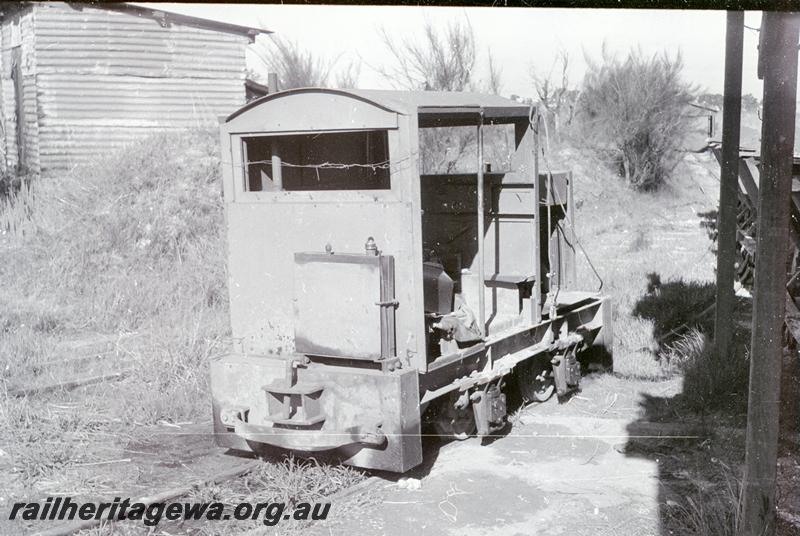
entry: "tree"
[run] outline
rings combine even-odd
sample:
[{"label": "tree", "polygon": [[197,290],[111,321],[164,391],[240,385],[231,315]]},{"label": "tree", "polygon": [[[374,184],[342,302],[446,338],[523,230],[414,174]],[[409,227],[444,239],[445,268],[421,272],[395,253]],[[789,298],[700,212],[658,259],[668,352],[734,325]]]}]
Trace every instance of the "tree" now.
[{"label": "tree", "polygon": [[491,50],[487,50],[488,80],[487,78],[486,90],[491,93],[497,95],[501,94],[502,82],[502,70],[497,66],[492,53]]},{"label": "tree", "polygon": [[425,23],[422,39],[407,38],[398,42],[389,35],[385,29],[381,29],[381,36],[384,44],[395,61],[387,66],[377,69],[384,77],[406,89],[417,90],[452,91],[463,91],[469,87],[476,59],[474,34],[471,27],[467,21],[453,21],[441,32],[430,22]]},{"label": "tree", "polygon": [[306,87],[326,87],[335,62],[316,56],[311,52],[303,48],[295,41],[290,41],[274,35],[267,40],[258,40],[253,48],[256,55],[269,72],[277,73],[281,89],[287,89]]},{"label": "tree", "polygon": [[544,117],[548,125],[552,125],[552,129],[555,136],[559,135],[563,124],[569,125],[572,121],[578,92],[569,89],[569,55],[566,50],[560,49],[553,60],[547,72],[540,71],[533,63],[529,68],[529,75],[533,83],[540,104],[544,110]]},{"label": "tree", "polygon": [[[393,85],[409,90],[454,91],[481,90],[497,94],[502,86],[500,69],[488,50],[488,77],[484,83],[477,83],[474,76],[477,60],[474,31],[467,20],[455,20],[441,30],[429,22],[424,25],[422,37],[407,37],[398,41],[390,36],[385,29],[381,29],[381,37],[393,61],[375,69]],[[420,141],[423,173],[438,173],[474,172],[475,162],[470,156],[476,143],[475,129],[470,127],[442,127],[421,130]]]},{"label": "tree", "polygon": [[672,58],[665,53],[646,57],[638,50],[632,50],[624,61],[604,54],[602,64],[590,60],[578,104],[578,111],[586,140],[597,153],[607,157],[633,187],[642,190],[655,189],[665,182],[683,156],[681,144],[690,131],[692,119],[688,105],[693,101],[696,90],[681,79],[682,61],[680,54]]},{"label": "tree", "polygon": [[336,75],[336,87],[350,89],[358,87],[358,81],[360,77],[361,67],[361,61],[356,62],[349,62],[344,68],[339,70]]},{"label": "tree", "polygon": [[[257,58],[261,61],[267,72],[273,72],[277,74],[281,89],[290,89],[304,87],[329,87],[331,76],[335,79],[334,87],[342,88],[357,88],[361,70],[361,61],[351,61],[341,68],[336,69],[340,57],[331,60],[303,48],[295,41],[288,41],[276,36],[270,36],[269,40],[258,40],[253,49]],[[266,78],[266,73],[254,72],[252,78],[263,83]]]},{"label": "tree", "polygon": [[758,99],[749,93],[742,96],[742,101],[741,106],[744,111],[752,113],[759,111],[760,103]]},{"label": "tree", "polygon": [[721,110],[723,106],[724,97],[720,94],[716,93],[704,93],[699,95],[698,95],[696,99],[698,104],[709,107],[712,107]]},{"label": "tree", "polygon": [[569,78],[568,74],[569,62],[569,53],[562,48],[556,55],[549,69],[546,74],[540,71],[532,64],[529,69],[529,75],[532,80],[541,105],[548,111],[558,114],[565,101],[569,87]]}]

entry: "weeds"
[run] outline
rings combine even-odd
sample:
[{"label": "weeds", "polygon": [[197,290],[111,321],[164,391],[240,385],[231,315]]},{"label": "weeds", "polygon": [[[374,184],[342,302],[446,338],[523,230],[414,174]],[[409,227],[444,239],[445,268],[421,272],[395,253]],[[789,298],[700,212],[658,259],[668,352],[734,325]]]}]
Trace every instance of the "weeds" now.
[{"label": "weeds", "polygon": [[[684,378],[684,389],[680,398],[683,406],[692,412],[702,414],[715,410],[722,410],[734,414],[740,414],[746,404],[749,369],[749,360],[747,347],[749,332],[737,331],[731,355],[719,355],[708,334],[713,331],[713,314],[708,313],[708,305],[714,302],[714,285],[699,285],[678,280],[657,286],[652,292],[643,297],[634,309],[634,315],[652,319],[656,336],[660,343],[653,347],[653,351],[666,371],[672,374],[682,374]],[[680,326],[690,326],[683,331],[675,330]],[[698,311],[706,311],[706,315],[698,315]]]},{"label": "weeds", "polygon": [[715,295],[715,285],[711,283],[688,282],[680,278],[662,284],[659,275],[651,272],[648,276],[650,291],[640,299],[633,309],[632,314],[643,319],[653,320],[654,326],[654,336],[659,347],[668,342],[675,336],[674,332],[682,326],[697,327],[704,332],[711,332],[713,325],[713,315],[709,315],[708,308],[714,303]]},{"label": "weeds", "polygon": [[292,457],[287,457],[282,463],[262,465],[260,469],[251,476],[252,481],[258,485],[259,493],[274,500],[293,506],[300,502],[307,501],[317,501],[329,496],[340,490],[347,488],[364,479],[362,471],[347,466],[322,464],[314,460],[297,460]]},{"label": "weeds", "polygon": [[[299,460],[289,456],[278,462],[261,464],[251,473],[242,478],[227,483],[223,486],[212,486],[194,490],[186,499],[195,502],[218,501],[231,506],[244,502],[254,503],[283,503],[289,511],[293,509],[301,502],[311,503],[328,502],[331,496],[364,480],[364,473],[349,466],[323,464],[313,460]],[[200,525],[190,533],[209,534],[244,534],[243,529],[248,528],[246,524],[240,521],[228,523],[215,523],[212,532],[207,525]],[[281,527],[281,533],[296,534],[305,534],[310,527],[308,523],[295,522]],[[264,526],[261,518],[252,521],[252,531],[245,534],[274,534],[274,530]],[[342,512],[342,505],[337,503],[337,511]]]},{"label": "weeds", "polygon": [[[71,422],[78,435],[89,426],[90,407],[100,408],[123,426],[154,423],[160,420],[191,420],[207,413],[207,363],[212,354],[223,350],[221,342],[228,332],[227,299],[217,138],[214,132],[198,131],[174,134],[159,134],[136,143],[96,164],[65,177],[43,179],[20,188],[14,196],[0,201],[3,256],[0,272],[4,285],[0,295],[0,377],[5,385],[27,382],[39,369],[39,363],[51,359],[59,342],[94,333],[138,332],[144,334],[135,345],[126,345],[115,363],[101,361],[99,366],[111,369],[134,366],[138,373],[117,384],[97,386],[82,396],[87,419]],[[4,437],[14,438],[10,449],[20,470],[33,480],[75,458],[75,443],[65,440],[54,448],[50,446],[63,430],[64,415],[33,422],[33,415],[49,414],[43,399],[10,400],[0,422]]]},{"label": "weeds", "polygon": [[684,391],[681,397],[682,403],[692,411],[703,414],[713,410],[722,410],[737,415],[746,414],[747,398],[747,391],[749,380],[749,350],[747,346],[747,334],[737,333],[732,349],[732,355],[720,355],[712,344],[705,344],[702,348],[694,349],[684,359]]},{"label": "weeds", "polygon": [[659,358],[663,360],[666,365],[680,372],[684,372],[694,366],[698,360],[702,358],[706,349],[711,343],[708,336],[697,328],[690,328],[687,332],[682,335],[676,340],[666,345]]},{"label": "weeds", "polygon": [[6,398],[0,405],[0,430],[4,438],[15,439],[6,446],[14,461],[13,470],[27,481],[34,481],[40,478],[49,476],[77,459],[80,447],[79,443],[65,440],[64,433],[82,428],[81,414],[61,415],[42,407],[34,407],[25,399],[14,399]]},{"label": "weeds", "polygon": [[735,536],[738,532],[741,498],[741,483],[731,473],[730,468],[726,467],[713,483],[704,487],[693,485],[691,490],[685,494],[685,499],[677,501],[668,501],[665,511],[665,522],[675,533],[699,536]]},{"label": "weeds", "polygon": [[[4,178],[0,175],[0,236],[8,234],[15,235],[21,235],[29,231],[31,224],[31,220],[34,216],[32,208],[33,200],[32,190],[30,181],[23,181],[15,186],[3,186],[4,182]],[[7,181],[4,184],[9,185]]]},{"label": "weeds", "polygon": [[17,237],[17,247],[10,250],[11,260],[1,270],[5,280],[15,280],[21,292],[29,297],[56,296],[63,311],[71,327],[92,328],[102,331],[136,328],[156,316],[181,309],[187,312],[204,308],[209,295],[224,294],[222,242],[220,236],[222,218],[215,143],[208,133],[195,133],[188,136],[160,135],[142,142],[104,164],[63,179],[39,181],[29,201],[35,216],[32,236]]}]

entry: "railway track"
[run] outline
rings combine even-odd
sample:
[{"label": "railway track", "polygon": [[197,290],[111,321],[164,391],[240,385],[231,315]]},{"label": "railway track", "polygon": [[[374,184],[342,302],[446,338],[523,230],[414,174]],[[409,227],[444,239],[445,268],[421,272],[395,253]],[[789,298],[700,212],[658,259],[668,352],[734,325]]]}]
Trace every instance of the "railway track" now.
[{"label": "railway track", "polygon": [[[252,459],[243,462],[239,461],[232,466],[201,478],[187,479],[185,483],[176,485],[171,485],[160,488],[153,487],[152,491],[135,498],[131,498],[131,503],[137,502],[147,506],[156,503],[169,503],[205,488],[222,485],[243,477],[257,470],[262,463],[262,459]],[[97,519],[67,522],[32,532],[32,536],[68,536],[84,530],[89,530],[102,525],[124,523],[126,520],[117,520],[105,515]],[[335,503],[362,491],[382,481],[380,477],[372,475],[350,486],[345,487],[323,498],[316,499],[317,502],[328,502]],[[226,454],[216,454],[212,460],[218,462],[221,466],[231,465],[231,456]],[[107,497],[101,500],[91,501],[95,503],[104,502],[112,503],[116,497]]]},{"label": "railway track", "polygon": [[[149,505],[156,503],[165,503],[189,494],[194,490],[209,486],[217,485],[242,476],[254,470],[258,466],[259,460],[253,460],[230,469],[224,470],[209,478],[192,481],[182,486],[173,487],[137,498],[131,501]],[[69,522],[52,528],[34,532],[34,536],[68,536],[82,530],[90,529],[105,523],[113,523],[118,521],[109,518],[109,516],[102,516],[98,519]],[[115,498],[109,497],[105,502],[111,503]]]},{"label": "railway track", "polygon": [[[131,436],[123,430],[102,435],[101,441],[88,439],[89,451],[81,451],[80,463],[71,462],[31,488],[36,490],[33,496],[17,492],[16,497],[26,496],[28,501],[38,500],[41,505],[49,497],[70,497],[74,503],[111,503],[120,498],[143,504],[181,502],[196,503],[217,502],[233,505],[243,502],[289,502],[297,500],[315,503],[335,501],[378,479],[372,476],[352,487],[356,474],[345,474],[352,469],[334,466],[299,465],[284,459],[264,459],[238,456],[215,444],[210,422],[173,424],[162,422],[156,425],[136,429]],[[129,528],[118,532],[138,534],[143,527],[141,521],[126,523],[103,516],[99,519],[72,522],[7,520],[11,501],[0,505],[0,534],[69,535],[95,528],[100,525],[120,525]],[[202,520],[169,521],[165,519],[158,526],[168,534],[194,534]],[[252,526],[251,522],[231,521],[232,525],[217,527],[233,534]],[[323,488],[308,487],[309,482],[328,482]],[[318,490],[330,489],[332,495],[317,495]],[[9,500],[15,495],[1,494]],[[71,412],[80,408],[69,405]]]},{"label": "railway track", "polygon": [[90,338],[63,342],[56,346],[49,359],[33,364],[22,375],[6,386],[6,394],[11,397],[27,397],[60,391],[68,391],[82,386],[120,380],[131,374],[135,369],[123,361],[122,357],[130,352],[130,347],[136,344],[138,333],[101,335]]},{"label": "railway track", "polygon": [[[71,496],[72,500],[97,504],[103,502],[113,503],[115,497],[123,496],[141,504],[167,503],[220,486],[236,486],[233,482],[257,470],[263,462],[258,459],[243,459],[227,454],[213,443],[209,423],[193,425],[163,423],[147,429],[139,429],[134,436],[139,438],[125,443],[127,434],[106,434],[106,438],[124,439],[115,445],[90,443],[90,454],[82,453],[82,463],[67,464],[56,478],[62,480],[41,488],[42,497]],[[28,398],[32,402],[46,401],[48,408],[55,407],[68,412],[83,412],[81,402],[72,401],[76,396],[81,400],[82,394],[71,395],[70,392],[82,387],[98,386],[129,377],[137,372],[130,358],[137,353],[138,334],[102,335],[62,342],[43,360],[37,361],[4,386],[7,397]],[[121,523],[103,516],[99,519],[59,523],[40,521],[21,525],[19,520],[7,522],[6,529],[0,520],[0,533],[28,533],[42,535],[67,535],[94,528],[102,524]],[[320,501],[332,501],[377,480],[371,476],[354,487],[349,486]],[[81,471],[74,481],[96,480],[102,485],[73,488],[71,472],[77,467]],[[65,401],[43,397],[63,393]],[[176,532],[190,534],[192,528],[181,527]],[[119,485],[106,486],[108,481]],[[14,471],[10,464],[6,469]]]}]

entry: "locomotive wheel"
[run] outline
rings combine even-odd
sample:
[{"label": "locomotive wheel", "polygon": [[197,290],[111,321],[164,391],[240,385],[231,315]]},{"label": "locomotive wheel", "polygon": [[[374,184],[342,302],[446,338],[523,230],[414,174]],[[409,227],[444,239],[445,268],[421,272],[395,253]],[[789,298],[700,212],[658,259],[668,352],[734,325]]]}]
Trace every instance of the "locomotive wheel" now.
[{"label": "locomotive wheel", "polygon": [[445,396],[438,403],[433,416],[432,415],[431,423],[437,435],[444,439],[449,439],[464,440],[476,434],[477,428],[474,417],[474,413],[470,404],[465,409],[459,409],[455,407],[455,403],[458,398],[457,393],[453,393],[449,396]]},{"label": "locomotive wheel", "polygon": [[517,384],[520,395],[524,402],[544,402],[551,398],[555,390],[555,386],[552,367],[549,361],[549,356],[539,356],[528,360],[516,367],[516,376]]}]

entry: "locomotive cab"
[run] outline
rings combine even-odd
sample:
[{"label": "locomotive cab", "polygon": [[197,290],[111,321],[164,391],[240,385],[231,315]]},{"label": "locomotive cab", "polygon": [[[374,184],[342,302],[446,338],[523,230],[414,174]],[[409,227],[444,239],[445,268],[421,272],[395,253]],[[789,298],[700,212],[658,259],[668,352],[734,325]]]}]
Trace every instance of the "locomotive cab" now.
[{"label": "locomotive cab", "polygon": [[[611,312],[609,299],[595,292],[579,290],[575,277],[571,174],[567,172],[538,172],[537,109],[495,96],[466,93],[301,89],[275,93],[249,103],[222,122],[221,134],[233,351],[211,362],[211,379],[215,433],[219,444],[244,451],[281,450],[330,455],[357,466],[403,472],[422,462],[421,419],[429,419],[445,435],[491,434],[505,424],[504,378],[513,373],[526,398],[539,399],[577,387],[580,372],[577,358],[583,352],[611,354]],[[437,168],[431,149],[459,150],[456,169]]]}]

